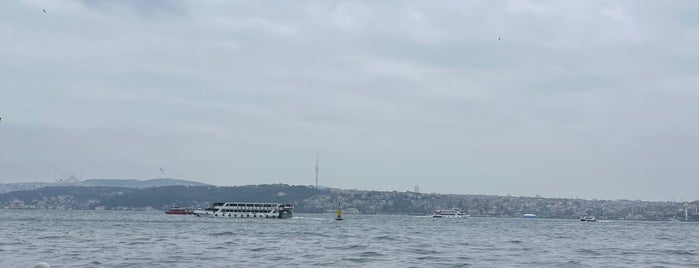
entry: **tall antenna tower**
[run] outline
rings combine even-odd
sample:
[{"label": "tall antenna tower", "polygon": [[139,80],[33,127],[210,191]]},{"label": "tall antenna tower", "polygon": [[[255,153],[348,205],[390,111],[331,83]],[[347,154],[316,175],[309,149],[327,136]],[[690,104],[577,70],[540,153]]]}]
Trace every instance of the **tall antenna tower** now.
[{"label": "tall antenna tower", "polygon": [[318,189],[318,179],[319,171],[318,154],[318,150],[316,153],[316,158],[315,175],[315,188]]}]

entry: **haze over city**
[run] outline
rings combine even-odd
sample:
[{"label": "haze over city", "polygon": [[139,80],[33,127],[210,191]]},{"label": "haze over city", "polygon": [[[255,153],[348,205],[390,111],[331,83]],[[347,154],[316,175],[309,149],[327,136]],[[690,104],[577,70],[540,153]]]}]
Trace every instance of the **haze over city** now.
[{"label": "haze over city", "polygon": [[0,1],[0,183],[50,181],[73,174],[82,178],[131,179],[175,177],[217,185],[277,183],[313,185],[317,152],[320,166],[320,184],[327,187],[407,191],[418,185],[422,192],[650,200],[699,200],[699,177],[699,75],[699,1],[559,1],[543,3],[535,1],[436,2],[422,1],[301,1],[285,2],[237,1]]}]

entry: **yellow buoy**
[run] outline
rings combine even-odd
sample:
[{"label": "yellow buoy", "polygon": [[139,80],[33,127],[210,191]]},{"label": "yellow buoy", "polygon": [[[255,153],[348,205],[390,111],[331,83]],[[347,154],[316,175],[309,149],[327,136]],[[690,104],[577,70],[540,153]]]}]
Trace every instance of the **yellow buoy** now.
[{"label": "yellow buoy", "polygon": [[340,207],[340,204],[338,204],[338,206],[337,215],[335,219],[338,220],[343,220],[342,215],[342,211]]}]

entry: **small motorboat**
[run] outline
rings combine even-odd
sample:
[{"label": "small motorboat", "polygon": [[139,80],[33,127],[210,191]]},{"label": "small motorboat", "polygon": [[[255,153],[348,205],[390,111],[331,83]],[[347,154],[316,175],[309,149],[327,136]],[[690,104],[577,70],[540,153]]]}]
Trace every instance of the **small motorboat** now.
[{"label": "small motorboat", "polygon": [[593,216],[584,216],[580,218],[580,221],[591,222],[596,222],[596,218]]}]

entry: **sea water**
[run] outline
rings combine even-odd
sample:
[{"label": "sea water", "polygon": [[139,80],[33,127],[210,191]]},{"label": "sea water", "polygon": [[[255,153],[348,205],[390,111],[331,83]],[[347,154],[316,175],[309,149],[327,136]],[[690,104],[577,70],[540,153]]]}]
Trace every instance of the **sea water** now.
[{"label": "sea water", "polygon": [[344,221],[335,221],[332,214],[297,214],[291,219],[257,219],[200,218],[190,215],[167,215],[161,212],[28,210],[0,209],[0,268],[32,267],[39,262],[46,262],[55,267],[334,267],[699,267],[699,223],[675,222],[619,221],[582,222],[578,220],[499,218],[436,219],[428,217],[378,215],[345,215]]}]

